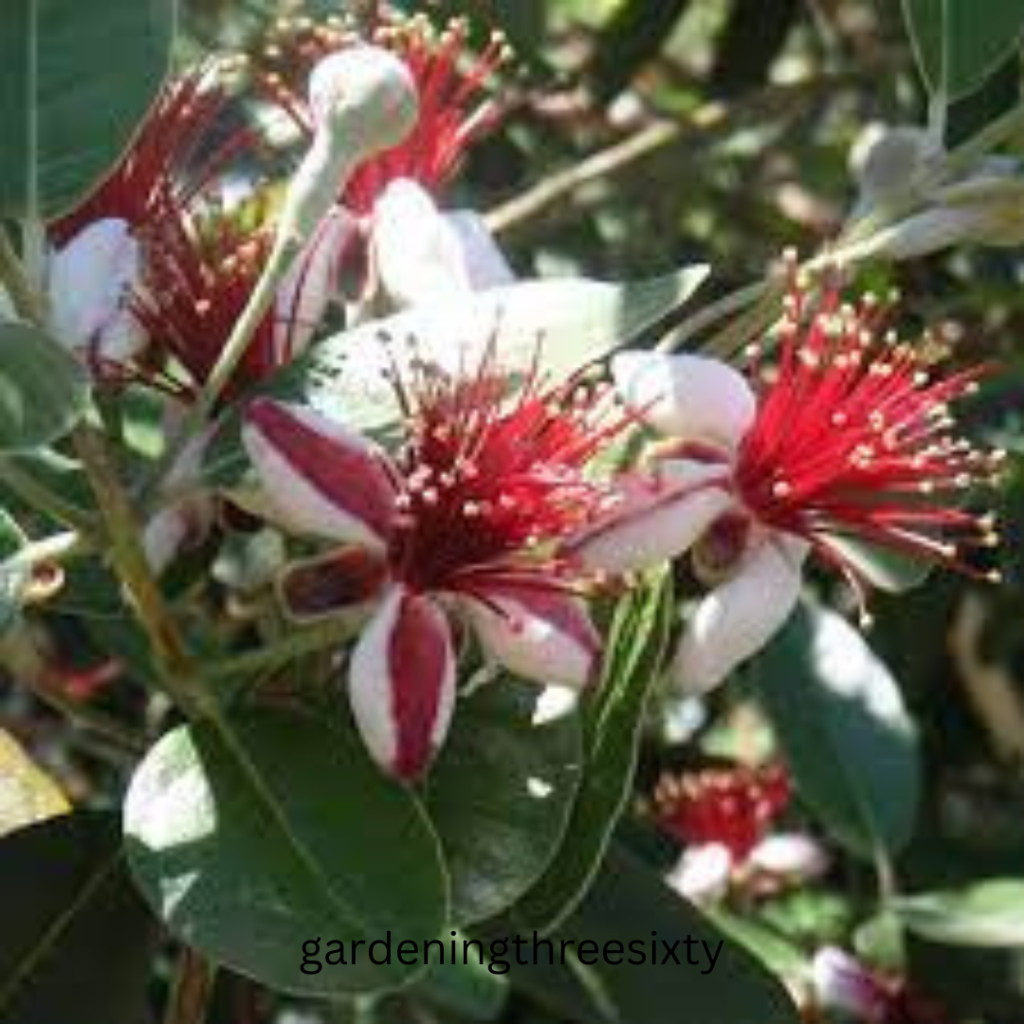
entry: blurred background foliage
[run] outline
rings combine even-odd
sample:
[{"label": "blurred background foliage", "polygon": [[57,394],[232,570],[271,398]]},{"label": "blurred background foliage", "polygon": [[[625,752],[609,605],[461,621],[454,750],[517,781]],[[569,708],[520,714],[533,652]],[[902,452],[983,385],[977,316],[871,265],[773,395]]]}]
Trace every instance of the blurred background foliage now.
[{"label": "blurred background foliage", "polygon": [[[757,280],[785,246],[814,253],[835,233],[855,198],[848,164],[850,148],[868,123],[924,124],[928,98],[915,68],[899,3],[876,0],[448,0],[428,6],[439,15],[467,14],[481,36],[494,27],[505,31],[517,50],[502,93],[507,113],[501,129],[475,150],[450,202],[484,212],[522,275],[576,273],[616,279],[654,275],[688,262],[708,261],[714,270],[702,301]],[[971,431],[1012,453],[1001,502],[1004,585],[998,588],[937,576],[911,594],[874,598],[871,643],[892,669],[920,731],[925,785],[915,835],[895,866],[902,889],[941,889],[989,875],[1024,875],[1024,367],[1024,252],[964,249],[893,267],[867,267],[864,284],[899,288],[906,327],[928,323],[966,355],[994,362],[1000,373],[967,410]],[[750,909],[749,918],[776,940],[807,951],[824,942],[853,942],[878,961],[901,965],[958,1020],[1024,1021],[1024,956],[1017,952],[967,949],[912,940],[906,950],[894,947],[892,928],[874,916],[877,880],[865,864],[840,859],[824,881]],[[2,705],[2,725],[36,752],[69,793],[102,804],[119,768],[116,735],[99,751],[20,690],[10,687]],[[746,756],[773,743],[764,715],[743,688],[729,687],[683,744],[654,726],[643,753],[639,789],[649,788],[660,773],[722,754]],[[185,0],[182,59],[217,48],[249,49],[273,16],[337,13],[338,3],[258,0]],[[1019,99],[1021,74],[1016,54],[974,95],[953,106],[946,137],[953,143]],[[213,1024],[246,1024],[264,1019],[275,997],[226,974],[215,994]],[[482,1009],[398,997],[371,1019],[415,1022],[481,1019]],[[515,995],[500,1019],[525,1024],[556,1020],[530,1000]],[[628,821],[624,832],[653,856],[671,860],[675,851]],[[329,1011],[289,1003],[289,1024],[313,1024]],[[97,713],[122,714],[117,697],[98,694]],[[343,1007],[332,1020],[367,1020],[359,1007]],[[133,637],[117,639],[129,661]]]}]

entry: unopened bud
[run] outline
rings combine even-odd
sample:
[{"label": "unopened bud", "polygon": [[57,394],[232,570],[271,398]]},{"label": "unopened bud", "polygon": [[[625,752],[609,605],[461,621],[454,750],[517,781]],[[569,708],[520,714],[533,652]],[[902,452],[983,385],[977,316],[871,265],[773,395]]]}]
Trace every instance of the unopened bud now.
[{"label": "unopened bud", "polygon": [[302,241],[309,237],[339,195],[353,171],[365,160],[400,143],[415,126],[418,116],[418,99],[415,84],[408,68],[399,58],[383,49],[362,44],[330,55],[315,67],[310,78],[309,95],[315,130],[312,144],[291,181],[281,218],[281,235]]}]

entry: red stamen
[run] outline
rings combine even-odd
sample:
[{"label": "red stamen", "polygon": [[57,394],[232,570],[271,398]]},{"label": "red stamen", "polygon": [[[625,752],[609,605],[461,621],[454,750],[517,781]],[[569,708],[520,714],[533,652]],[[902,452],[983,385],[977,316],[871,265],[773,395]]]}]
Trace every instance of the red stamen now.
[{"label": "red stamen", "polygon": [[791,783],[782,766],[772,766],[759,769],[740,766],[734,768],[712,769],[675,775],[666,773],[659,780],[653,793],[654,815],[659,827],[676,840],[687,845],[718,843],[728,848],[736,863],[742,863],[768,831],[772,823],[787,806],[791,797]]}]

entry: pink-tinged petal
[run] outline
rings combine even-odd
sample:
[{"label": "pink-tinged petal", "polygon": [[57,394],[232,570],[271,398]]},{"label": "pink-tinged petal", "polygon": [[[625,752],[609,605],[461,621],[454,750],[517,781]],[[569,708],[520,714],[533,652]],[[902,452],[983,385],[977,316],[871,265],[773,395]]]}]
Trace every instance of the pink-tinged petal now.
[{"label": "pink-tinged petal", "polygon": [[724,897],[729,887],[733,863],[733,859],[729,849],[724,844],[714,842],[696,845],[685,850],[676,866],[666,877],[667,884],[690,901],[701,903],[713,903]]},{"label": "pink-tinged petal", "polygon": [[142,257],[138,244],[125,220],[107,218],[90,223],[53,255],[50,262],[48,289],[54,334],[70,347],[92,350],[93,355],[110,362],[125,362],[140,352],[146,345],[146,334],[128,307],[131,296],[139,284]]},{"label": "pink-tinged petal", "polygon": [[516,675],[538,682],[581,688],[591,679],[600,649],[600,638],[580,600],[566,594],[522,586],[488,587],[479,600],[467,598],[464,604],[481,644],[490,656]]},{"label": "pink-tinged petal", "polygon": [[397,306],[411,306],[471,291],[471,284],[458,236],[451,229],[428,193],[414,181],[398,178],[391,183],[375,203],[370,228],[370,253],[378,280],[389,299]]},{"label": "pink-tinged petal", "polygon": [[248,406],[242,440],[261,481],[266,501],[273,516],[292,529],[338,541],[359,544],[378,550],[384,546],[393,522],[395,491],[384,454],[365,438],[307,408],[266,399],[256,399]]},{"label": "pink-tinged petal", "polygon": [[641,415],[644,421],[660,433],[688,441],[723,444],[735,450],[754,420],[757,412],[757,400],[743,375],[729,365],[711,358],[683,354],[673,355],[641,351],[627,351],[614,356],[611,371],[617,387],[627,405]]},{"label": "pink-tinged petal", "polygon": [[[615,573],[643,570],[670,560],[687,551],[718,517],[734,507],[734,499],[722,489],[708,482],[722,479],[722,471],[716,467],[706,467],[702,481],[683,486],[657,484],[646,491],[641,488],[632,488],[623,505],[572,540],[565,548],[565,555],[585,569]],[[695,473],[690,479],[699,480]]]},{"label": "pink-tinged petal", "polygon": [[511,284],[515,281],[515,275],[482,218],[473,211],[468,209],[449,212],[443,215],[448,228],[458,240],[463,262],[471,289],[475,291]]},{"label": "pink-tinged petal", "polygon": [[884,988],[876,979],[870,969],[848,953],[836,947],[825,946],[816,953],[812,962],[811,972],[814,991],[817,1002],[824,1008],[844,1011],[866,1021],[882,1020],[888,1008],[888,997]]},{"label": "pink-tinged petal", "polygon": [[281,287],[276,300],[276,319],[274,335],[276,361],[278,365],[285,365],[306,348],[337,289],[340,264],[350,245],[357,239],[358,227],[354,217],[341,207],[335,207],[320,223],[313,237],[293,264]]},{"label": "pink-tinged petal", "polygon": [[282,573],[278,580],[278,588],[284,607],[292,618],[302,621],[346,611],[359,612],[377,597],[388,578],[388,568],[385,560],[373,552],[357,545],[332,551],[325,555],[291,563]]},{"label": "pink-tinged petal", "polygon": [[685,628],[675,660],[674,674],[679,690],[688,695],[701,695],[724,681],[734,668],[760,650],[782,626],[796,607],[802,583],[801,566],[807,550],[804,543],[773,537],[751,548],[738,566],[734,575],[707,594],[698,604]]},{"label": "pink-tinged petal", "polygon": [[357,725],[371,756],[387,770],[402,779],[413,779],[422,774],[446,735],[455,703],[455,660],[447,618],[442,609],[430,598],[396,587],[390,591],[364,630],[352,654],[349,675],[350,701]]},{"label": "pink-tinged petal", "polygon": [[776,833],[761,839],[748,856],[748,863],[759,870],[801,881],[817,878],[826,873],[830,865],[830,858],[824,847],[811,836],[801,833]]},{"label": "pink-tinged petal", "polygon": [[163,573],[185,549],[200,545],[207,536],[214,519],[214,508],[212,500],[204,496],[189,499],[163,509],[153,516],[145,526],[142,535],[143,547],[151,570],[158,575]]}]

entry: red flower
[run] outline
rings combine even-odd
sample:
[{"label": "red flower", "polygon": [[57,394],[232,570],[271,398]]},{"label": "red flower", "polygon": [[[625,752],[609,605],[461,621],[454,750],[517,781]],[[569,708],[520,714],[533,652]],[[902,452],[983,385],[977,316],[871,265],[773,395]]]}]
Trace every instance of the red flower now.
[{"label": "red flower", "polygon": [[598,639],[573,591],[574,585],[554,551],[555,545],[600,512],[609,495],[585,473],[590,460],[625,423],[625,417],[609,414],[592,389],[580,383],[548,388],[534,373],[521,386],[490,354],[473,377],[451,376],[414,358],[394,382],[406,417],[405,445],[394,460],[369,441],[308,409],[263,400],[251,404],[243,439],[262,482],[268,508],[284,525],[343,544],[336,552],[295,569],[285,577],[283,590],[296,613],[322,612],[339,604],[374,609],[349,662],[349,686],[354,715],[372,755],[393,773],[410,778],[422,772],[446,731],[455,696],[455,671],[449,612],[466,618],[489,655],[523,677],[581,687],[591,675]]}]

